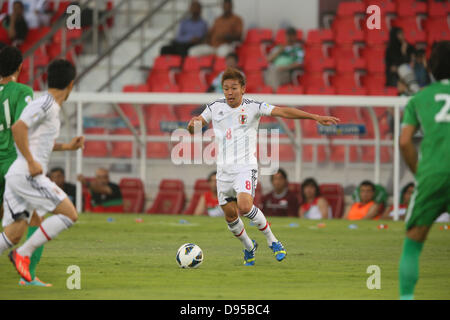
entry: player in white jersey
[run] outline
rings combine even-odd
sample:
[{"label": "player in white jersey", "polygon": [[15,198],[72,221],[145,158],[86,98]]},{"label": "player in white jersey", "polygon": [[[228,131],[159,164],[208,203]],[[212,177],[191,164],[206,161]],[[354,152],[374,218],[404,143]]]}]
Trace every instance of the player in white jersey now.
[{"label": "player in white jersey", "polygon": [[54,215],[44,220],[40,226],[26,242],[16,250],[10,252],[9,257],[19,274],[28,282],[32,281],[29,269],[30,257],[34,250],[58,235],[62,231],[70,227],[77,219],[77,213],[72,203],[61,189],[46,177],[49,159],[52,151],[75,150],[84,147],[84,137],[76,137],[67,144],[54,143],[59,134],[60,126],[59,114],[62,104],[68,97],[73,87],[76,71],[74,66],[66,60],[55,60],[48,66],[48,92],[41,97],[31,102],[22,113],[19,119],[12,127],[13,134],[18,156],[9,169],[6,175],[6,184],[4,198],[4,215],[2,223],[4,230],[0,235],[0,253],[18,243],[31,220],[33,211],[42,218],[47,212],[52,212]]},{"label": "player in white jersey", "polygon": [[218,149],[217,160],[217,188],[219,203],[224,211],[229,230],[244,244],[244,265],[251,266],[255,264],[255,253],[257,246],[256,241],[250,239],[246,233],[240,214],[250,219],[265,236],[269,247],[274,253],[276,258],[279,262],[285,258],[286,252],[282,244],[274,235],[263,213],[253,203],[258,176],[258,166],[256,157],[257,133],[259,122],[261,116],[272,116],[290,119],[312,119],[323,125],[335,124],[340,120],[332,117],[310,114],[294,108],[278,107],[265,103],[243,98],[245,91],[245,77],[241,72],[235,69],[229,68],[223,73],[222,84],[225,98],[207,105],[204,111],[200,116],[192,118],[188,125],[189,131],[193,134],[195,123],[201,122],[201,126],[205,126],[212,121]]}]

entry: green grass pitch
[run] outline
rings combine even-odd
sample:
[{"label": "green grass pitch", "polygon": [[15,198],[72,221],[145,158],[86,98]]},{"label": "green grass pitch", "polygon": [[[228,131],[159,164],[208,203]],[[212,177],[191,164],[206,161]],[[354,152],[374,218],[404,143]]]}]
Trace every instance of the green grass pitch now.
[{"label": "green grass pitch", "polygon": [[[277,263],[262,234],[244,218],[247,233],[259,243],[255,267],[244,267],[241,243],[228,230],[223,218],[180,216],[145,215],[81,214],[77,224],[46,245],[37,273],[42,280],[53,283],[52,288],[24,287],[18,286],[19,277],[9,261],[6,252],[0,257],[0,299],[208,299],[243,299],[247,300],[286,299],[398,299],[398,266],[404,234],[404,222],[388,222],[388,229],[378,230],[378,221],[364,221],[356,222],[358,229],[349,229],[349,221],[335,220],[325,221],[327,227],[317,228],[318,221],[269,217],[274,233],[284,244],[288,254],[284,261]],[[420,278],[416,288],[416,299],[450,299],[450,230],[439,230],[442,225],[434,225],[423,250],[420,263]],[[178,247],[187,242],[197,243],[203,250],[205,258],[203,264],[197,269],[180,269],[176,263],[175,257]],[[67,268],[75,264],[81,269],[81,289],[69,290],[66,285],[68,277]],[[366,285],[368,277],[367,268],[371,265],[378,265],[381,271],[381,288],[369,290]],[[189,223],[179,223],[183,218]],[[144,220],[139,223],[135,220],[139,218]]]}]

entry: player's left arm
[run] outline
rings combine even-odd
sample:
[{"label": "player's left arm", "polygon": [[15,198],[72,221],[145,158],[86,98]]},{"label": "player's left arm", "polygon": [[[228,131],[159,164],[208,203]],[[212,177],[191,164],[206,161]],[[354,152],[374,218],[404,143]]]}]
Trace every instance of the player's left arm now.
[{"label": "player's left arm", "polygon": [[418,160],[417,150],[416,149],[413,142],[413,137],[418,127],[408,124],[403,125],[399,140],[400,150],[406,163],[414,175],[416,173]]},{"label": "player's left arm", "polygon": [[274,107],[271,113],[271,116],[284,118],[289,119],[309,119],[317,121],[319,124],[328,126],[329,125],[336,124],[341,120],[337,118],[329,116],[323,116],[306,112],[295,108],[281,107]]},{"label": "player's left arm", "polygon": [[80,137],[75,137],[68,143],[57,143],[55,142],[53,149],[53,151],[72,151],[84,148],[85,137],[83,136],[78,136]]}]

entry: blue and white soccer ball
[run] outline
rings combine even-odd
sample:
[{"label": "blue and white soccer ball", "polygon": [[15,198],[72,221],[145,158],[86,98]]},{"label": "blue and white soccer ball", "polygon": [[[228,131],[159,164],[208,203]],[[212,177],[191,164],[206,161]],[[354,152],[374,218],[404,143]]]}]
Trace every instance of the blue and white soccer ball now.
[{"label": "blue and white soccer ball", "polygon": [[198,245],[191,243],[186,243],[181,246],[177,251],[176,260],[178,264],[181,268],[197,268],[202,264],[204,256],[202,250]]}]

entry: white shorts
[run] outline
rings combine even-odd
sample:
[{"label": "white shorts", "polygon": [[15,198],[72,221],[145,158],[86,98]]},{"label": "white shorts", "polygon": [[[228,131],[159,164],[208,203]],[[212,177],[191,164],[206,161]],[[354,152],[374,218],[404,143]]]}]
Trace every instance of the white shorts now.
[{"label": "white shorts", "polygon": [[258,169],[249,169],[233,174],[228,174],[222,173],[219,175],[217,175],[217,193],[219,205],[224,205],[229,202],[237,200],[237,194],[244,192],[249,194],[254,198],[257,184],[258,174]]},{"label": "white shorts", "polygon": [[60,202],[64,200],[67,196],[64,191],[47,177],[43,175],[39,175],[33,178],[27,175],[11,175],[6,178],[6,183],[3,201],[4,214],[2,224],[3,228],[7,226],[19,219],[26,219],[29,224],[34,210],[38,215],[42,217],[47,213],[53,211]]}]

